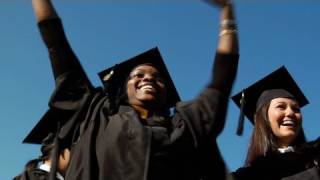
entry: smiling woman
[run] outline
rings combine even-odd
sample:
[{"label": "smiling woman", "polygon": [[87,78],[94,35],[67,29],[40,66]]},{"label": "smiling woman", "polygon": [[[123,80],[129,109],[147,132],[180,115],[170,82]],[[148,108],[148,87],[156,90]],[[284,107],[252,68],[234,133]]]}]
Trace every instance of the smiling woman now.
[{"label": "smiling woman", "polygon": [[277,143],[278,147],[286,148],[287,147],[294,143],[294,142],[298,135],[301,131],[302,117],[300,109],[298,102],[294,99],[288,98],[275,98],[270,101],[268,112],[269,121],[271,129],[276,138]]},{"label": "smiling woman", "polygon": [[245,114],[254,125],[254,129],[252,135],[246,159],[245,167],[240,168],[232,174],[236,180],[261,179],[264,180],[278,180],[282,179],[291,180],[315,178],[314,180],[320,179],[319,175],[320,149],[320,138],[315,141],[307,143],[302,126],[302,116],[300,108],[307,104],[308,101],[289,73],[285,67],[282,67],[252,85],[233,97],[234,102],[243,110],[242,115]]},{"label": "smiling woman", "polygon": [[128,101],[133,107],[142,106],[146,109],[162,109],[163,105],[164,107],[166,103],[167,90],[165,84],[165,80],[161,76],[158,70],[151,65],[145,64],[134,68],[130,74],[129,79],[127,83],[127,89]]},{"label": "smiling woman", "polygon": [[[71,149],[71,159],[65,178],[67,180],[159,180],[202,180],[217,179],[222,180],[227,178],[226,168],[219,151],[216,139],[223,129],[231,89],[236,75],[239,57],[238,52],[238,41],[232,3],[227,0],[213,0],[221,12],[221,30],[212,73],[213,78],[200,94],[194,100],[182,103],[163,60],[157,48],[152,49],[103,71],[99,75],[105,87],[93,87],[79,61],[72,50],[64,34],[62,23],[49,0],[33,0],[33,6],[42,37],[48,49],[56,84],[56,88],[49,102],[50,110],[64,115],[66,121],[55,122],[61,126],[61,130],[57,135],[55,146],[56,149],[69,138],[73,140],[68,144]],[[174,112],[171,114],[170,108],[174,108]]]}]

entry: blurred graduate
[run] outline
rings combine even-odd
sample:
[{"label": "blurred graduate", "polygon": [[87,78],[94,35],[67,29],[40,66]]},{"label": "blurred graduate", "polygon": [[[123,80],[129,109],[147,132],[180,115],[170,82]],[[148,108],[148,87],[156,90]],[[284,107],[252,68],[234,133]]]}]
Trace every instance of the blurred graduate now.
[{"label": "blurred graduate", "polygon": [[[59,113],[49,110],[45,114],[40,120],[37,124],[26,137],[23,141],[23,143],[34,144],[41,145],[41,155],[37,158],[31,160],[27,163],[23,172],[14,178],[14,180],[49,180],[51,175],[52,175],[51,179],[58,180],[64,180],[64,177],[67,170],[70,158],[70,147],[68,147],[68,143],[60,144],[59,151],[55,145],[55,141],[57,137],[58,123],[62,121],[63,117],[58,117]],[[56,173],[49,173],[53,170]],[[50,168],[55,166],[55,169]]]},{"label": "blurred graduate", "polygon": [[[225,179],[227,175],[225,165],[219,151],[216,140],[224,126],[230,92],[236,75],[239,57],[238,50],[237,28],[234,16],[232,3],[226,0],[220,0],[212,1],[219,9],[221,13],[219,41],[214,61],[211,80],[196,99],[182,103],[158,49],[154,48],[98,73],[105,87],[93,87],[79,61],[70,46],[65,36],[61,21],[49,0],[33,0],[33,6],[43,40],[48,49],[56,84],[56,88],[49,102],[50,110],[59,111],[68,119],[61,127],[57,136],[56,146],[70,139],[71,155],[70,161],[65,180],[95,180],[99,179],[118,180],[190,180]],[[173,113],[169,110],[174,109]]]}]

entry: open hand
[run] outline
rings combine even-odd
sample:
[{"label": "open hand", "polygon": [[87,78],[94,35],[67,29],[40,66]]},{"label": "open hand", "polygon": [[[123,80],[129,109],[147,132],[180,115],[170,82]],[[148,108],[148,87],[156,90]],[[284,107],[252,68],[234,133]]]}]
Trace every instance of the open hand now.
[{"label": "open hand", "polygon": [[206,1],[217,6],[222,7],[226,6],[231,4],[231,0],[204,0]]}]

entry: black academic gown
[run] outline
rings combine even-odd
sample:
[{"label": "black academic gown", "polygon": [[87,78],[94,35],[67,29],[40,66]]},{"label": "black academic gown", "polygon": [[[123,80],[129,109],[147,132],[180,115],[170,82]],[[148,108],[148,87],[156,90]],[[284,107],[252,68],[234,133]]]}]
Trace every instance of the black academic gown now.
[{"label": "black academic gown", "polygon": [[198,97],[192,101],[177,104],[175,113],[169,117],[157,116],[151,117],[145,122],[141,121],[136,112],[129,106],[121,106],[116,114],[110,114],[109,110],[110,102],[108,98],[100,88],[93,88],[66,40],[59,19],[40,22],[39,26],[44,40],[49,50],[56,81],[56,88],[50,101],[50,108],[65,111],[70,115],[68,122],[61,128],[60,139],[65,138],[71,132],[79,137],[74,143],[71,150],[71,161],[65,179],[70,180],[157,180],[190,180],[225,179],[226,170],[215,139],[223,129],[229,96],[237,69],[238,55],[229,55],[217,54],[215,62],[214,78]]},{"label": "black academic gown", "polygon": [[236,180],[247,180],[251,179],[268,180],[320,180],[320,170],[319,166],[320,160],[320,137],[317,140],[303,145],[299,147],[295,147],[295,152],[280,153],[276,152],[267,155],[267,156],[259,158],[248,167],[239,168],[236,172],[232,173]]}]

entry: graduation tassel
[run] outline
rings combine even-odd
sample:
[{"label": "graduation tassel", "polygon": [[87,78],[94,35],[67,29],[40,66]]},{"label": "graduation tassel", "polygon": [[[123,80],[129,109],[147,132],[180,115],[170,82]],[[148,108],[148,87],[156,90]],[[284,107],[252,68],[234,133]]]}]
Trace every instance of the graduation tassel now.
[{"label": "graduation tassel", "polygon": [[239,117],[237,130],[236,134],[239,136],[241,136],[243,134],[244,124],[244,112],[245,100],[244,96],[245,97],[244,91],[242,91],[240,102],[240,115]]},{"label": "graduation tassel", "polygon": [[60,143],[59,138],[60,126],[60,122],[58,122],[58,125],[57,129],[58,127],[54,140],[54,147],[51,153],[51,158],[52,162],[51,164],[49,180],[56,180],[57,168],[58,163],[60,154],[59,152],[60,150]]}]

